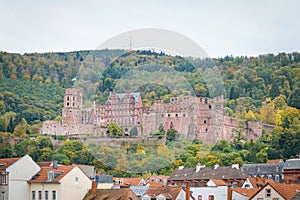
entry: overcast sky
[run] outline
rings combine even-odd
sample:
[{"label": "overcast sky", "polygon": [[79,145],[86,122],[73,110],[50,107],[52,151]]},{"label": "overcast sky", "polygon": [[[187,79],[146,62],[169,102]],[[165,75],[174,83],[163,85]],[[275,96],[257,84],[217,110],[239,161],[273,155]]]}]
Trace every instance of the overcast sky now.
[{"label": "overcast sky", "polygon": [[260,0],[244,1],[240,0],[222,1],[205,1],[193,0],[189,1],[137,0],[107,0],[87,1],[55,0],[48,1],[32,0],[21,1],[13,0],[0,0],[0,51],[16,52],[20,53],[31,52],[50,52],[95,49],[105,41],[120,33],[142,28],[158,28],[171,30],[184,35],[197,43],[212,57],[221,57],[227,55],[245,55],[249,56],[267,53],[289,52],[300,51],[300,1],[295,0],[275,1]]}]

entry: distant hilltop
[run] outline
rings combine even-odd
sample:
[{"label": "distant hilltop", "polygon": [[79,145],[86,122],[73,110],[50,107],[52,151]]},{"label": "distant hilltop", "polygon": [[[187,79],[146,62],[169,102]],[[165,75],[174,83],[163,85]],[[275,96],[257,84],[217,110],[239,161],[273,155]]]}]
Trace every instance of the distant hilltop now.
[{"label": "distant hilltop", "polygon": [[180,138],[193,140],[197,139],[208,142],[215,142],[221,139],[231,140],[232,134],[232,130],[240,128],[240,123],[244,124],[243,134],[249,139],[258,139],[262,134],[263,130],[269,132],[274,126],[264,124],[258,120],[243,121],[224,115],[224,100],[223,96],[213,98],[188,96],[183,96],[170,98],[170,102],[165,104],[162,100],[156,99],[153,106],[144,106],[140,93],[110,94],[107,101],[104,105],[96,104],[89,106],[83,106],[82,101],[82,95],[79,89],[73,88],[67,88],[64,97],[64,106],[62,109],[62,122],[52,121],[51,120],[45,121],[41,130],[41,134],[53,135],[74,136],[87,135],[85,136],[109,137],[108,127],[110,123],[114,122],[119,125],[123,133],[121,137],[147,138],[152,136],[153,131],[163,128],[164,132],[170,129],[176,129],[180,134]]}]

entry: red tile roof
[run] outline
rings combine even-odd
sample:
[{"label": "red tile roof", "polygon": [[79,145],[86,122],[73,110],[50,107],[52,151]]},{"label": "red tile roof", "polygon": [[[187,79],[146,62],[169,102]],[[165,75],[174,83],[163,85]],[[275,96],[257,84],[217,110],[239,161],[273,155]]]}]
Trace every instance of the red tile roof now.
[{"label": "red tile roof", "polygon": [[169,176],[150,176],[146,178],[147,182],[149,180],[161,179],[159,180],[168,179],[171,177]]},{"label": "red tile roof", "polygon": [[[43,182],[44,183],[59,183],[60,180],[73,169],[76,165],[74,163],[73,165],[67,166],[62,165],[58,165],[57,169],[55,169],[51,166],[42,166],[40,171],[34,176],[33,177],[29,182],[30,183],[39,183]],[[48,181],[48,173],[49,171],[53,171],[56,175],[54,179],[52,181]]]},{"label": "red tile roof", "polygon": [[212,182],[217,186],[226,186],[227,185],[225,181],[224,180],[216,179],[211,179]]},{"label": "red tile roof", "polygon": [[177,186],[172,187],[168,186],[170,187],[151,187],[147,190],[146,194],[152,198],[154,198],[159,195],[161,194],[165,196],[168,199],[176,199],[182,189],[182,187]]},{"label": "red tile roof", "polygon": [[157,182],[148,182],[147,185],[149,185],[151,187],[163,187],[164,186],[163,182],[155,183]]},{"label": "red tile roof", "polygon": [[269,183],[270,186],[280,194],[283,198],[287,199],[291,199],[293,197],[299,192],[300,188],[300,184],[287,184],[273,183]]},{"label": "red tile roof", "polygon": [[269,179],[262,178],[258,177],[248,177],[248,179],[254,188],[260,188],[264,186],[266,184],[271,182],[275,182],[273,180]]},{"label": "red tile roof", "polygon": [[[115,177],[114,176],[113,181],[117,187],[118,186],[138,186],[143,179],[144,178],[121,178]],[[118,178],[119,180],[123,179],[123,184],[120,184],[115,182]]]},{"label": "red tile roof", "polygon": [[2,158],[4,159],[0,159],[0,170],[5,170],[14,163],[20,159],[21,158]]},{"label": "red tile roof", "polygon": [[270,164],[273,163],[278,163],[282,162],[282,159],[276,159],[272,160],[268,160],[266,163]]},{"label": "red tile roof", "polygon": [[256,188],[233,188],[232,190],[248,198],[251,198],[255,193],[256,195],[256,192],[260,189]]},{"label": "red tile roof", "polygon": [[116,199],[125,200],[140,200],[140,198],[133,193],[129,188],[122,188],[120,189],[97,189],[94,193],[91,189],[84,198],[83,200],[118,200]]},{"label": "red tile roof", "polygon": [[269,185],[278,193],[285,199],[289,200],[297,194],[300,189],[300,184],[286,184],[276,183],[272,182],[267,184],[253,195],[251,198],[252,200],[254,196],[265,189],[266,186]]},{"label": "red tile roof", "polygon": [[36,162],[40,167],[47,166],[51,166],[52,162],[48,161],[50,162],[46,161],[48,162]]}]

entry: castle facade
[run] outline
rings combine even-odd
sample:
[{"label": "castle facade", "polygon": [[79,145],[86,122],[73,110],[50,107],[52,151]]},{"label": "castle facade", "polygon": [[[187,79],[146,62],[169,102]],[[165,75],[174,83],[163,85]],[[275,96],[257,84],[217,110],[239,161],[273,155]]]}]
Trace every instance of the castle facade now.
[{"label": "castle facade", "polygon": [[[171,98],[169,103],[165,103],[161,100],[156,100],[153,106],[143,106],[142,99],[140,93],[111,94],[108,99],[105,105],[95,104],[88,106],[83,106],[82,101],[82,95],[78,89],[72,88],[68,88],[65,93],[64,100],[64,106],[62,109],[62,122],[52,121],[45,121],[41,130],[41,134],[72,136],[85,135],[101,137],[107,137],[108,133],[107,127],[110,122],[116,122],[122,129],[125,136],[143,138],[150,137],[152,132],[162,127],[166,131],[170,129],[176,129],[180,134],[180,138],[187,139],[198,139],[202,141],[215,142],[221,139],[231,140],[232,132],[232,128],[238,128],[240,120],[224,115],[224,100],[223,96],[212,98],[201,98],[190,96],[175,97]],[[268,133],[273,127],[265,125],[260,121],[243,121],[245,125],[244,133],[248,139],[256,139],[260,137],[264,129]]]}]

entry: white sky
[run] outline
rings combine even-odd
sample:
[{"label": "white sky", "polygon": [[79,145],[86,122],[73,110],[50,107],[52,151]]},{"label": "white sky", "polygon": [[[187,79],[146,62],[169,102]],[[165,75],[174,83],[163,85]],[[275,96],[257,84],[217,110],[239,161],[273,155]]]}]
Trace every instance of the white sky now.
[{"label": "white sky", "polygon": [[247,55],[247,56],[271,53],[300,51],[300,1],[294,0],[255,0],[203,1],[192,0],[188,1],[138,0],[96,0],[92,1],[50,0],[46,1],[36,0],[0,0],[0,51],[17,52],[21,53],[30,52],[50,52],[94,49],[108,39],[123,32],[144,28],[159,28],[171,30],[184,35],[193,40],[205,50],[210,57],[222,57],[226,55]]}]

